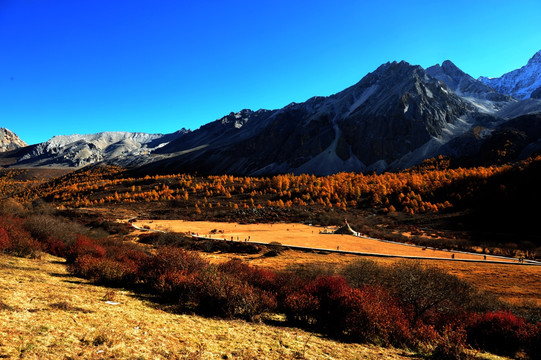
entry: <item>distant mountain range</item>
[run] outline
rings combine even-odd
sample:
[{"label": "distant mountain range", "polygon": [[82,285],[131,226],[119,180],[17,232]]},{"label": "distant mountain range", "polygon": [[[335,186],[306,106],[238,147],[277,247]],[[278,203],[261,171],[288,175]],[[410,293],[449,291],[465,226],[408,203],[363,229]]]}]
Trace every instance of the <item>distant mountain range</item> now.
[{"label": "distant mountain range", "polygon": [[[501,146],[503,138],[514,142],[515,150],[505,152],[507,160],[518,159],[541,150],[540,140],[541,106],[541,50],[521,68],[497,78],[473,78],[448,60],[426,69],[403,61],[385,63],[349,88],[328,97],[313,97],[302,103],[294,103],[277,110],[242,110],[205,125],[195,131],[183,130],[170,134],[152,134],[109,132],[89,135],[56,136],[46,142],[17,150],[16,161],[9,166],[22,167],[79,167],[99,163],[116,164],[148,172],[196,172],[203,174],[265,175],[279,173],[308,173],[322,175],[345,171],[381,171],[401,169],[415,165],[425,159],[442,154],[484,163],[494,155],[489,148]],[[14,158],[14,152],[0,156]]]},{"label": "distant mountain range", "polygon": [[5,128],[0,128],[0,152],[8,151],[27,146],[27,144],[19,138],[16,134],[9,130]]},{"label": "distant mountain range", "polygon": [[497,91],[504,94],[508,94],[520,100],[529,98],[534,91],[541,91],[541,75],[540,71],[541,67],[541,51],[539,51],[529,60],[527,64],[519,69],[514,70],[497,78],[480,77],[478,80],[491,87]]}]

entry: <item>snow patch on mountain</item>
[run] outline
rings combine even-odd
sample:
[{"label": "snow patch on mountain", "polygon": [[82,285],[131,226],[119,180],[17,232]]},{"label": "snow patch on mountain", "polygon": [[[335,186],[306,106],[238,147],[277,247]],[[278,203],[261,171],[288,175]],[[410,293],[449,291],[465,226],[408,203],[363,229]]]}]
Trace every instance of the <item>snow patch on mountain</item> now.
[{"label": "snow patch on mountain", "polygon": [[531,58],[525,66],[507,73],[499,77],[490,78],[481,76],[478,80],[496,89],[498,92],[510,95],[518,99],[526,99],[530,97],[533,91],[541,87],[541,49]]},{"label": "snow patch on mountain", "polygon": [[345,116],[346,117],[348,116],[359,107],[371,96],[378,90],[379,86],[377,85],[373,85],[364,90],[361,96],[349,107],[349,111],[348,112]]}]

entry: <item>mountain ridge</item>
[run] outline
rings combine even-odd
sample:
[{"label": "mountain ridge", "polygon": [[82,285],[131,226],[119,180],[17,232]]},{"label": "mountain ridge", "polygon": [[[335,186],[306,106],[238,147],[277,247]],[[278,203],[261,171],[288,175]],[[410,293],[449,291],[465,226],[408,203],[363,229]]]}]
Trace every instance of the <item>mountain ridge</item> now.
[{"label": "mountain ridge", "polygon": [[526,99],[530,97],[533,91],[541,87],[541,50],[540,50],[530,58],[527,64],[518,69],[513,70],[498,77],[490,78],[481,76],[478,80],[492,87],[501,93],[510,95],[520,100]]},{"label": "mountain ridge", "polygon": [[[489,133],[510,119],[524,115],[541,113],[541,101],[534,90],[532,98],[518,99],[468,75],[450,61],[427,68],[401,61],[387,62],[365,76],[355,84],[330,96],[315,96],[301,103],[292,103],[280,109],[255,111],[247,109],[231,113],[217,120],[208,123],[193,131],[182,129],[172,134],[153,134],[118,132],[106,132],[95,134],[58,136],[19,152],[15,166],[60,166],[77,168],[102,162],[153,172],[194,172],[209,174],[265,175],[283,173],[326,175],[343,171],[365,172],[395,170],[416,165],[427,158],[446,153],[463,153],[466,136],[479,126]],[[541,77],[541,50],[527,63],[538,64]]]}]

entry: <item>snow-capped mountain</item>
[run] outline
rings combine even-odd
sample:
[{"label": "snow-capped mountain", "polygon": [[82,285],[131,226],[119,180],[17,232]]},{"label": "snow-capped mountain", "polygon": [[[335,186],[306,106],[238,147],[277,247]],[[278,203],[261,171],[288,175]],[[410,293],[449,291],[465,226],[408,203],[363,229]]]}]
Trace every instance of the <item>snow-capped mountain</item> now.
[{"label": "snow-capped mountain", "polygon": [[5,128],[0,128],[0,152],[8,151],[27,146],[27,144],[19,138],[16,134],[9,130]]},{"label": "snow-capped mountain", "polygon": [[511,95],[517,99],[526,99],[530,97],[533,91],[541,87],[541,49],[529,60],[527,64],[519,69],[514,70],[496,78],[480,77],[479,80],[485,84],[493,88],[503,94]]},{"label": "snow-capped mountain", "polygon": [[96,134],[55,136],[46,142],[32,146],[27,153],[20,157],[16,165],[21,166],[55,166],[80,167],[103,161],[113,162],[117,164],[127,164],[132,163],[134,158],[144,158],[153,150],[165,145],[185,133],[185,129],[175,133],[166,135],[160,134],[133,133],[127,132],[104,132]]}]

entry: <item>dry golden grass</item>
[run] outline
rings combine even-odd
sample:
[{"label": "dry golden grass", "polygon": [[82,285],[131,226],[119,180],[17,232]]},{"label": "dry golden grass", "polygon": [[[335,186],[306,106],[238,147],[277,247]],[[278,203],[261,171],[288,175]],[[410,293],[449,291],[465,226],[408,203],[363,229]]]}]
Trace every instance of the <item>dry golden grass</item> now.
[{"label": "dry golden grass", "polygon": [[[224,239],[231,239],[243,241],[248,238],[252,241],[267,243],[278,242],[284,245],[300,246],[335,250],[338,246],[340,250],[392,255],[449,258],[454,254],[455,259],[484,260],[482,255],[426,249],[418,247],[385,242],[348,235],[320,234],[322,227],[288,223],[262,224],[246,224],[200,221],[168,220],[137,221],[134,225],[151,229],[187,233],[195,233],[201,235],[210,235],[215,238]],[[487,255],[487,260],[506,261],[515,261],[507,260]],[[211,234],[211,230],[220,230],[224,233]]]},{"label": "dry golden grass", "polygon": [[[136,296],[132,292],[120,289],[113,290],[94,285],[68,274],[61,259],[46,255],[40,260],[33,260],[9,257],[0,254],[0,358],[47,359],[286,359],[413,359],[418,357],[407,351],[367,345],[339,343],[299,329],[244,322],[205,318],[192,315],[180,315],[165,311],[153,303]],[[116,301],[118,305],[106,304],[107,300]]]}]

